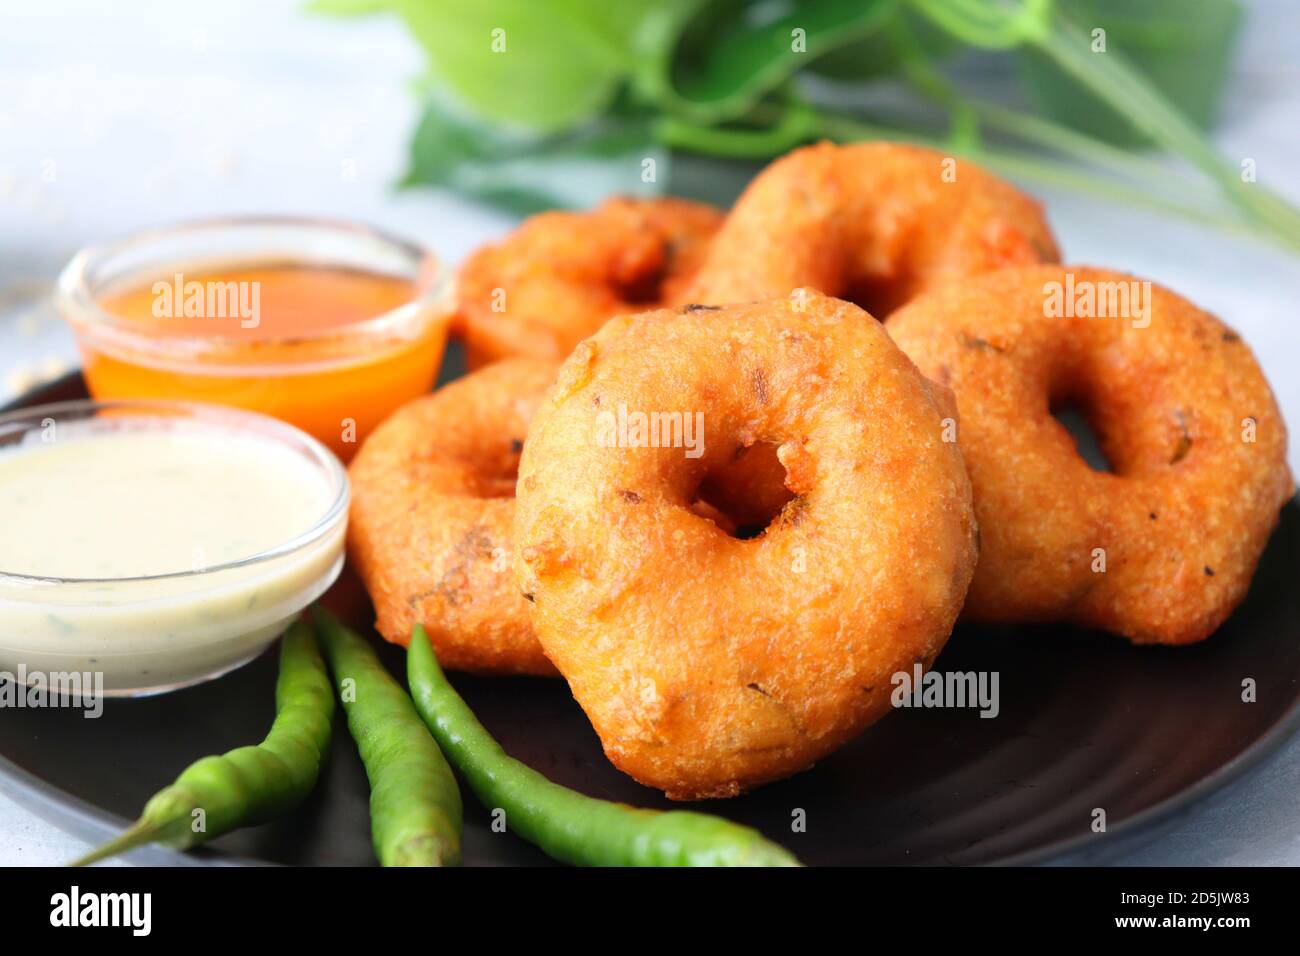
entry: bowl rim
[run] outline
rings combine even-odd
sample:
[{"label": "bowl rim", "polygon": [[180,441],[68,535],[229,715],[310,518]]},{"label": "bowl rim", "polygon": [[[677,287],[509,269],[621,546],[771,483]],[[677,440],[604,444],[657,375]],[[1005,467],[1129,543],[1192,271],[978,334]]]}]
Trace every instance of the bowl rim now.
[{"label": "bowl rim", "polygon": [[[143,228],[118,238],[88,245],[75,252],[56,279],[54,295],[55,310],[93,347],[106,347],[133,359],[171,368],[208,356],[240,352],[254,343],[207,334],[169,334],[160,338],[141,330],[137,324],[102,307],[92,288],[94,269],[112,257],[135,248],[167,243],[168,238],[226,230],[255,229],[293,229],[318,230],[362,242],[376,242],[411,260],[414,288],[411,299],[396,307],[350,323],[309,331],[257,339],[255,345],[260,350],[374,339],[382,340],[417,338],[446,311],[436,307],[447,302],[452,282],[449,267],[429,248],[368,223],[324,216],[288,214],[238,214],[180,220]],[[293,368],[316,368],[365,360],[366,356],[345,355],[337,358],[309,358],[299,362],[281,360],[271,364]],[[203,370],[222,374],[267,373],[268,363],[223,361],[219,367]],[[232,263],[259,258],[251,252],[246,256],[235,252],[221,260]],[[172,270],[183,263],[159,256],[160,265]],[[283,253],[284,262],[298,261],[291,248]],[[313,262],[312,257],[303,255],[300,261]]]},{"label": "bowl rim", "polygon": [[[80,419],[92,421],[101,410],[140,410],[139,421],[160,420],[163,415],[148,415],[149,410],[167,413],[168,420],[197,420],[218,426],[243,437],[255,436],[302,454],[326,477],[333,495],[330,505],[309,528],[274,546],[244,557],[197,569],[113,577],[72,577],[30,574],[0,570],[0,585],[13,585],[21,588],[44,589],[55,587],[125,585],[192,578],[198,581],[232,570],[256,566],[306,549],[333,533],[347,517],[350,500],[350,486],[346,469],[338,457],[317,439],[287,422],[257,412],[209,403],[166,399],[76,399],[32,406],[0,415],[0,441],[12,435],[21,424],[30,421],[39,429],[43,420],[60,414],[77,413]],[[7,454],[1,444],[0,455]]]}]

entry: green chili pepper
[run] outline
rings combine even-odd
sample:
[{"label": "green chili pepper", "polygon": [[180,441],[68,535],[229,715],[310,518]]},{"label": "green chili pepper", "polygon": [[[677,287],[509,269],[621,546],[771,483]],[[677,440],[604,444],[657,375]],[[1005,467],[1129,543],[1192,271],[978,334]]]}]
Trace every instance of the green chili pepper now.
[{"label": "green chili pepper", "polygon": [[429,866],[456,865],[460,859],[462,807],[458,786],[448,764],[412,706],[410,698],[379,661],[369,643],[347,629],[324,610],[314,606],[313,614],[353,737],[356,742],[371,785],[370,811],[374,852],[384,866]]},{"label": "green chili pepper", "polygon": [[237,828],[265,822],[297,806],[314,788],[324,755],[329,748],[334,702],[326,669],[309,626],[300,621],[290,627],[281,642],[276,697],[276,717],[264,741],[260,745],[241,747],[220,756],[206,756],[186,768],[175,781],[148,801],[138,821],[114,839],[76,861],[73,865],[88,864],[157,841],[183,850]]},{"label": "green chili pepper", "polygon": [[407,652],[408,681],[415,706],[435,738],[482,803],[491,810],[505,811],[507,827],[557,860],[578,865],[611,866],[798,866],[793,855],[752,829],[716,817],[688,811],[652,811],[588,797],[554,783],[526,765],[506,755],[445,678],[423,627],[416,626]]}]

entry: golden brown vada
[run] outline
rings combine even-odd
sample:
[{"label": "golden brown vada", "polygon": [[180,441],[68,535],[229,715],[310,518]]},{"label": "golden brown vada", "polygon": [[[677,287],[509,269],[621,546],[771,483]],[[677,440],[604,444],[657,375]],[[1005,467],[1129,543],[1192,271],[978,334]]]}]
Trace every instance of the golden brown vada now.
[{"label": "golden brown vada", "polygon": [[856,302],[880,318],[936,283],[1011,265],[1058,261],[1057,246],[1039,203],[972,163],[917,146],[872,142],[847,145],[823,143],[796,150],[770,164],[748,185],[709,247],[693,280],[686,283],[675,301],[718,304],[785,295],[801,285]]},{"label": "golden brown vada", "polygon": [[[956,443],[945,442],[940,387],[927,382],[872,318],[850,303],[799,290],[793,297],[703,311],[687,307],[613,319],[573,351],[533,422],[521,461],[515,528],[517,578],[533,605],[536,632],[620,770],[678,800],[729,796],[808,767],[889,711],[892,674],[932,660],[946,641],[974,567],[976,552],[969,483]],[[745,448],[771,444],[792,497],[762,534],[743,540],[692,508],[701,486]]]},{"label": "golden brown vada", "polygon": [[352,495],[348,540],[348,553],[374,603],[378,630],[387,640],[406,646],[414,625],[422,622],[444,667],[483,673],[555,674],[534,635],[527,605],[515,585],[510,564],[515,477],[528,424],[556,370],[555,364],[531,359],[498,362],[400,407],[366,439],[349,467]]},{"label": "golden brown vada", "polygon": [[[971,478],[983,546],[964,614],[974,620],[1007,622],[1066,621],[1123,635],[1137,643],[1183,644],[1203,640],[1219,626],[1247,593],[1258,559],[1294,487],[1286,459],[1286,432],[1278,406],[1248,346],[1225,324],[1168,290],[1121,273],[1083,267],[1039,266],[1000,271],[952,283],[914,301],[890,318],[887,330],[924,373],[953,388],[960,413],[959,440]],[[1090,468],[1052,410],[1075,406],[1094,429],[1112,471]]]},{"label": "golden brown vada", "polygon": [[615,197],[586,212],[551,211],[531,217],[503,242],[485,247],[473,254],[459,270],[453,333],[463,339],[471,368],[511,355],[523,355],[559,361],[612,315],[677,301],[680,287],[693,275],[712,236],[722,222],[722,213],[710,206],[678,199],[640,199]]}]

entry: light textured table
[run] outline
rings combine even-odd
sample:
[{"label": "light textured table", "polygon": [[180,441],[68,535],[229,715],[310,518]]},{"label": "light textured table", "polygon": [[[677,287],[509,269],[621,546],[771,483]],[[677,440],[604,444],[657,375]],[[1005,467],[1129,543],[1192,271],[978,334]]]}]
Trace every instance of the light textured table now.
[{"label": "light textured table", "polygon": [[[416,109],[405,84],[420,71],[420,54],[398,26],[384,21],[325,21],[303,16],[297,0],[107,4],[85,0],[45,0],[9,11],[0,39],[0,299],[49,281],[78,246],[160,221],[244,211],[296,212],[364,219],[426,242],[451,261],[512,225],[509,217],[454,197],[427,192],[393,193]],[[1259,354],[1293,429],[1300,426],[1300,260],[1272,247],[1029,184],[1045,200],[1069,261],[1119,267],[1162,281],[1235,325]],[[1300,864],[1300,739],[1295,739],[1262,766],[1193,809],[1175,828],[1121,860],[1133,864]],[[1300,7],[1277,0],[1255,8],[1218,139],[1227,156],[1255,158],[1261,182],[1300,198],[1300,83],[1295,40],[1300,34]],[[67,330],[33,316],[0,329],[0,391],[76,363]],[[65,862],[83,848],[80,843],[0,796],[0,865]],[[1300,473],[1300,442],[1292,442],[1291,467]]]}]

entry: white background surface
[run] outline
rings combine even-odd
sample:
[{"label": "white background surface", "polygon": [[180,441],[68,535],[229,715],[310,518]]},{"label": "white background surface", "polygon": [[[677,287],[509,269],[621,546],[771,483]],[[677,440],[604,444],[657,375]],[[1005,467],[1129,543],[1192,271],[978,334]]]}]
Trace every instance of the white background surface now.
[{"label": "white background surface", "polygon": [[[394,193],[417,109],[407,85],[421,71],[421,54],[397,23],[387,20],[337,20],[308,17],[292,2],[91,2],[87,0],[0,1],[0,300],[51,280],[77,247],[149,224],[207,214],[297,212],[364,219],[425,242],[453,263],[476,245],[507,230],[513,220],[501,213],[431,191]],[[1259,355],[1294,431],[1300,424],[1300,258],[1270,246],[1027,183],[1046,202],[1068,261],[1118,267],[1165,283],[1235,326]],[[1300,201],[1300,3],[1252,3],[1244,45],[1216,139],[1227,157],[1256,159],[1260,181]],[[1201,805],[1181,825],[1125,861],[1140,864],[1300,864],[1300,743],[1299,739],[1249,776]],[[69,336],[59,324],[31,316],[0,330],[0,392],[76,363]],[[55,864],[77,855],[79,843],[0,796],[0,864]],[[1292,469],[1300,474],[1300,442],[1291,442]]]}]

